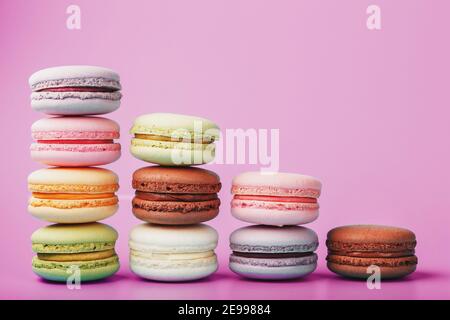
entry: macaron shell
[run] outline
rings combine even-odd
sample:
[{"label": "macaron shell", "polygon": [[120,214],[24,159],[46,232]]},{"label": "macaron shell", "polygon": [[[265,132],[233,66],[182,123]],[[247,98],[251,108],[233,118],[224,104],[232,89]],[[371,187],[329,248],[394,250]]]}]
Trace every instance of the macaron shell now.
[{"label": "macaron shell", "polygon": [[[69,79],[96,78],[117,82],[121,81],[119,75],[114,71],[108,68],[96,66],[82,65],[72,65],[68,66],[59,66],[47,68],[38,71],[32,74],[29,79],[29,84],[32,89],[36,85],[42,82],[48,81]],[[63,83],[62,86],[66,86]],[[116,88],[120,90],[120,87]]]},{"label": "macaron shell", "polygon": [[177,212],[172,212],[150,211],[138,208],[133,208],[132,211],[135,217],[143,221],[156,224],[167,225],[187,225],[196,224],[208,221],[213,219],[219,214],[219,209],[198,211],[194,212],[185,213]]},{"label": "macaron shell", "polygon": [[116,121],[100,117],[52,117],[50,118],[44,118],[34,122],[31,128],[32,136],[35,139],[45,140],[46,139],[114,139],[119,137],[120,128]]},{"label": "macaron shell", "polygon": [[[140,116],[136,118],[130,132],[134,134],[138,133],[143,134],[153,134],[167,136],[172,136],[177,133],[172,131],[183,130],[181,131],[197,132],[203,135],[208,133],[218,139],[218,126],[210,120],[203,118],[194,116],[168,113],[153,113]],[[180,131],[180,134],[185,133]]]},{"label": "macaron shell", "polygon": [[33,216],[41,220],[48,221],[48,222],[66,224],[88,223],[103,220],[115,214],[118,209],[118,205],[105,206],[97,207],[75,208],[69,209],[62,209],[50,207],[36,207],[29,205],[28,208],[28,212]]},{"label": "macaron shell", "polygon": [[205,169],[186,167],[172,167],[150,166],[148,167],[140,168],[133,173],[133,180],[132,184],[134,189],[146,192],[168,193],[195,194],[216,193],[220,191],[220,179],[218,175],[211,171]]},{"label": "macaron shell", "polygon": [[229,266],[232,271],[237,274],[247,278],[263,280],[282,280],[293,279],[303,277],[315,271],[318,263],[313,263],[304,265],[300,265],[279,267],[275,267],[255,266],[248,262],[246,264],[245,259],[242,259],[242,262],[230,262]]},{"label": "macaron shell", "polygon": [[[51,166],[77,167],[92,166],[105,165],[113,162],[119,159],[121,155],[120,146],[119,144],[91,145],[60,145],[62,144],[39,146],[42,150],[32,150],[38,144],[33,144],[31,152],[31,158],[35,161]],[[69,151],[61,151],[65,146],[71,150]],[[92,150],[86,152],[86,147]],[[107,150],[115,148],[117,150]],[[95,149],[101,150],[97,152]]]},{"label": "macaron shell", "polygon": [[[98,243],[114,242],[118,239],[118,234],[116,230],[108,225],[100,223],[92,223],[88,224],[72,224],[68,225],[56,224],[51,225],[37,229],[31,236],[31,240],[33,244],[62,245],[70,245],[74,244],[100,242]],[[51,253],[56,253],[59,251],[54,251]],[[94,249],[89,251],[95,251]]]},{"label": "macaron shell", "polygon": [[186,144],[138,139],[132,139],[132,143],[130,147],[130,151],[135,158],[151,163],[168,166],[186,166],[206,164],[214,160],[215,154],[215,145],[211,144],[197,148],[186,147],[182,145],[193,145],[191,144]]},{"label": "macaron shell", "polygon": [[232,185],[232,194],[264,195],[311,197],[318,198],[320,195],[322,185],[318,179],[310,176],[293,173],[287,173],[279,172],[275,173],[249,172],[245,172],[233,178]]},{"label": "macaron shell", "polygon": [[207,277],[217,271],[218,267],[217,259],[210,259],[202,261],[200,258],[194,264],[188,261],[184,263],[184,265],[177,262],[166,263],[159,265],[156,263],[149,264],[148,260],[136,258],[131,253],[130,258],[130,268],[133,273],[140,277],[151,280],[167,282],[174,282],[193,281]]},{"label": "macaron shell", "polygon": [[[77,185],[96,186],[101,186],[103,185],[108,186],[117,184],[119,180],[117,174],[110,170],[102,168],[47,168],[45,169],[40,169],[33,172],[28,176],[28,183],[32,185],[58,185],[64,188],[64,186]],[[44,190],[37,190],[29,189],[32,191],[44,192]],[[54,192],[62,192],[59,190],[51,190]]]},{"label": "macaron shell", "polygon": [[397,251],[407,249],[413,249],[416,244],[416,238],[413,232],[407,229],[395,227],[378,225],[352,225],[350,226],[344,226],[335,228],[329,231],[327,235],[327,239],[330,245],[332,245],[332,249],[339,249],[340,245],[344,245],[347,249],[369,251]]},{"label": "macaron shell", "polygon": [[[360,279],[366,279],[373,274],[373,271],[368,273],[368,266],[358,266],[346,265],[329,262],[327,262],[327,266],[329,270],[335,273],[344,277]],[[395,279],[404,277],[412,273],[416,270],[417,265],[405,265],[407,266],[389,267],[380,267],[380,273],[381,279]]]},{"label": "macaron shell", "polygon": [[288,253],[297,252],[301,253],[306,252],[311,252],[316,250],[319,244],[317,234],[312,230],[306,227],[290,226],[282,228],[259,225],[254,225],[240,228],[231,233],[230,238],[230,246],[233,251],[256,253]]},{"label": "macaron shell", "polygon": [[[100,115],[110,113],[116,110],[120,107],[120,100],[94,99],[96,98],[86,99],[79,99],[69,98],[64,100],[54,99],[48,99],[32,100],[31,103],[32,110],[50,115],[70,116],[91,115]],[[86,94],[82,96],[86,96]]]},{"label": "macaron shell", "polygon": [[279,210],[245,207],[231,207],[231,212],[234,217],[242,221],[257,224],[277,226],[292,225],[300,225],[309,223],[317,219],[319,215],[319,210]]},{"label": "macaron shell", "polygon": [[[66,282],[71,276],[73,281],[75,280],[74,273],[70,271],[70,266],[77,266],[80,270],[80,281],[91,281],[103,279],[113,275],[119,270],[120,266],[117,255],[113,259],[109,258],[104,260],[110,260],[106,265],[94,267],[90,267],[94,263],[101,263],[102,260],[94,260],[92,261],[57,263],[49,261],[45,261],[39,260],[36,256],[33,260],[33,270],[35,274],[47,280],[59,282]],[[39,267],[36,267],[36,262],[39,261]]]},{"label": "macaron shell", "polygon": [[204,224],[177,226],[160,225],[144,223],[136,226],[131,230],[129,238],[129,245],[131,249],[144,252],[184,253],[189,252],[201,252],[213,250],[216,248],[218,240],[218,232],[213,228]]}]

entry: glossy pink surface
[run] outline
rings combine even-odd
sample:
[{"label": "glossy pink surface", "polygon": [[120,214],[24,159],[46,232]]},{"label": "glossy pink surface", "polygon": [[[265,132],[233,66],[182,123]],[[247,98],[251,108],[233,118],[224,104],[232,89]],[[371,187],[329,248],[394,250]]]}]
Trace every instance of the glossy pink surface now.
[{"label": "glossy pink surface", "polygon": [[[360,0],[338,1],[285,1],[235,0],[150,1],[76,0],[82,11],[82,30],[67,30],[66,24],[68,0],[54,1],[2,0],[0,4],[0,80],[2,100],[0,133],[4,142],[0,162],[0,235],[1,239],[0,298],[139,299],[216,299],[239,298],[313,299],[450,298],[450,257],[447,252],[450,241],[450,197],[449,193],[450,169],[448,76],[450,72],[450,45],[448,40],[450,2],[443,0],[429,1],[421,0],[375,1],[382,8],[382,31],[369,31],[366,27],[366,9],[373,1]],[[220,240],[217,251],[221,264],[219,272],[209,279],[196,283],[168,284],[143,281],[129,273],[127,262],[127,232],[139,221],[131,214],[131,174],[147,164],[132,157],[127,150],[131,136],[127,133],[135,117],[152,112],[171,112],[197,115],[216,121],[222,129],[280,129],[280,171],[301,173],[319,178],[323,184],[319,219],[306,226],[317,231],[320,241],[318,270],[302,281],[269,283],[241,280],[227,269],[229,233],[245,224],[231,217],[229,206],[231,179],[241,172],[259,169],[259,165],[230,164],[205,166],[219,174],[223,182],[221,214],[209,224],[219,230]],[[31,110],[28,76],[47,66],[85,64],[109,67],[120,73],[123,97],[120,110],[104,116],[119,122],[121,129],[122,158],[107,167],[119,174],[121,208],[115,216],[105,221],[120,232],[118,251],[122,260],[121,271],[108,281],[83,285],[81,290],[68,290],[65,286],[45,283],[31,272],[31,232],[46,224],[33,218],[26,211],[28,195],[26,184],[28,173],[43,167],[29,158],[30,124],[45,116]],[[364,282],[344,280],[327,271],[324,262],[326,232],[337,225],[372,223],[402,226],[415,231],[417,238],[418,272],[402,281],[382,282],[382,290],[368,290]]]}]

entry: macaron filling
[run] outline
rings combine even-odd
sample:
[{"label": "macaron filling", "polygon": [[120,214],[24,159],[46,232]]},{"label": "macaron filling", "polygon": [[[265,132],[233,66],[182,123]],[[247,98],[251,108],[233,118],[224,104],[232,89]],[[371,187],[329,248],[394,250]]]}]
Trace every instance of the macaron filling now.
[{"label": "macaron filling", "polygon": [[135,139],[152,140],[156,141],[177,142],[188,143],[209,144],[215,142],[215,137],[211,136],[204,136],[200,134],[191,133],[192,135],[189,133],[183,136],[178,135],[176,134],[167,136],[163,135],[153,134],[149,134],[135,133]]},{"label": "macaron filling", "polygon": [[51,88],[46,88],[38,90],[36,91],[39,92],[112,92],[117,91],[119,90],[115,88],[103,87],[55,87]]},{"label": "macaron filling", "polygon": [[30,200],[29,204],[33,207],[48,207],[62,209],[87,208],[92,208],[108,206],[114,206],[118,204],[118,198],[115,196],[109,198],[91,199],[41,199],[33,197]]},{"label": "macaron filling", "polygon": [[276,196],[254,195],[236,195],[235,194],[234,199],[239,200],[247,200],[266,201],[279,202],[308,203],[317,203],[317,199],[313,198],[299,197],[284,197]]},{"label": "macaron filling", "polygon": [[86,184],[47,184],[29,183],[28,185],[29,189],[32,193],[36,193],[43,194],[41,193],[58,194],[95,194],[99,194],[112,193],[116,192],[119,188],[119,184],[92,185]]},{"label": "macaron filling", "polygon": [[88,139],[80,140],[73,140],[63,139],[61,140],[37,140],[37,143],[50,144],[112,144],[113,142],[113,140],[86,140]]},{"label": "macaron filling", "polygon": [[314,252],[302,253],[279,254],[275,253],[271,254],[263,253],[257,253],[253,254],[249,253],[244,253],[233,252],[230,256],[230,263],[234,263],[254,266],[259,267],[269,267],[274,268],[295,266],[304,265],[311,265],[317,263],[317,256]]},{"label": "macaron filling", "polygon": [[151,200],[143,199],[138,195],[133,198],[132,205],[134,209],[141,209],[145,211],[166,212],[188,213],[193,212],[199,212],[213,210],[218,210],[220,205],[220,200],[218,199],[195,201],[177,200],[173,201],[161,200]]},{"label": "macaron filling", "polygon": [[51,261],[65,262],[70,261],[88,261],[108,258],[116,255],[114,249],[110,249],[103,251],[88,252],[76,253],[37,253],[37,256],[40,260]]},{"label": "macaron filling", "polygon": [[310,256],[314,253],[312,252],[301,252],[279,253],[263,253],[245,252],[241,252],[233,251],[233,255],[238,257],[255,258],[269,259],[288,258],[297,258]]},{"label": "macaron filling", "polygon": [[77,200],[100,199],[104,199],[113,198],[115,197],[114,193],[95,194],[77,193],[43,193],[33,192],[32,195],[34,198],[41,199],[65,200]]},{"label": "macaron filling", "polygon": [[191,202],[206,201],[219,199],[218,198],[217,194],[192,194],[170,193],[162,193],[148,192],[136,191],[135,193],[136,197],[143,200],[152,201],[164,201],[187,202]]}]

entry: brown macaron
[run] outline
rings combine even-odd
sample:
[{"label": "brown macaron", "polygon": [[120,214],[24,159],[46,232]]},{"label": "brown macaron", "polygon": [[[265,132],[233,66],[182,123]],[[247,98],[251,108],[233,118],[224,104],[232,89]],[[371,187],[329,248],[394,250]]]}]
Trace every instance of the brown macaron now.
[{"label": "brown macaron", "polygon": [[368,267],[374,265],[380,267],[381,279],[387,279],[400,278],[410,274],[415,271],[418,260],[415,254],[416,238],[413,232],[409,230],[395,227],[375,225],[355,225],[351,226],[344,226],[335,228],[329,231],[327,235],[326,245],[328,249],[328,254],[326,259],[329,270],[346,277],[367,279],[372,273]]},{"label": "brown macaron", "polygon": [[220,201],[217,195],[221,188],[220,177],[212,171],[198,168],[186,167],[169,167],[152,166],[139,169],[133,173],[132,187],[137,191],[132,202],[133,210],[134,215],[139,219],[151,223],[169,225],[183,225],[201,223],[215,218],[219,212]]}]

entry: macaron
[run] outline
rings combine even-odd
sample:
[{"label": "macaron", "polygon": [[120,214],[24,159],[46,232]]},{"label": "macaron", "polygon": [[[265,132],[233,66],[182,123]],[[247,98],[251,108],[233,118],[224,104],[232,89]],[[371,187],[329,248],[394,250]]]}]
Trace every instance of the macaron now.
[{"label": "macaron", "polygon": [[317,263],[317,256],[314,252],[318,246],[318,239],[317,235],[314,231],[304,227],[292,226],[288,226],[283,228],[268,226],[257,225],[240,228],[230,235],[230,247],[232,251],[229,266],[232,271],[239,275],[249,278],[265,280],[277,280],[290,279],[302,277],[311,273],[316,269]]},{"label": "macaron", "polygon": [[32,91],[31,98],[31,105],[33,110],[53,115],[88,115],[105,114],[114,111],[119,108],[120,104],[121,95],[120,91],[121,87],[119,74],[109,69],[101,67],[76,65],[78,66],[62,66],[43,69],[33,74],[29,79],[29,84]]},{"label": "macaron", "polygon": [[120,129],[117,123],[108,119],[97,117],[56,117],[52,118],[47,118],[36,121],[32,126],[32,138],[37,141],[30,146],[32,159],[47,165],[56,166],[89,166],[104,165],[115,161],[120,158],[121,152],[121,147],[119,143],[114,143],[114,139],[118,139],[120,135]]},{"label": "macaron", "polygon": [[368,267],[375,266],[379,267],[380,275],[382,279],[387,279],[400,278],[415,272],[418,260],[415,255],[416,237],[412,231],[402,228],[388,226],[374,225],[352,225],[334,228],[328,232],[326,243],[328,250],[328,254],[326,259],[328,268],[333,272],[345,277],[366,279],[373,274],[373,270]]},{"label": "macaron", "polygon": [[315,178],[304,175],[292,173],[277,173],[245,172],[235,177],[232,182],[232,188],[231,192],[233,196],[231,203],[231,212],[234,217],[243,221],[257,224],[281,226],[286,225],[296,225],[305,224],[314,221],[319,216],[319,205],[317,200],[321,192],[321,182]]},{"label": "macaron", "polygon": [[33,271],[42,278],[54,281],[66,281],[71,276],[75,281],[78,276],[80,281],[88,281],[102,279],[113,275],[119,268],[119,260],[114,249],[115,243],[118,237],[118,233],[112,227],[99,223],[85,224],[65,225],[57,224],[44,227],[37,230],[31,236],[33,251],[37,253],[32,262]]},{"label": "macaron", "polygon": [[219,136],[219,128],[211,121],[203,118],[185,115],[166,113],[155,113],[140,116],[135,120],[130,132],[135,135],[131,142],[131,153],[137,158],[147,162],[169,166],[180,166],[201,165],[212,161],[215,156],[215,146],[214,141],[218,140]]},{"label": "macaron", "polygon": [[206,225],[200,224],[188,226],[166,226],[151,224],[142,224],[134,227],[131,231],[129,236],[130,258],[130,266],[132,271],[137,275],[143,278],[159,281],[188,281],[200,279],[208,276],[214,273],[218,269],[218,264],[214,249],[216,248],[218,240],[218,234],[216,230]]},{"label": "macaron", "polygon": [[220,201],[217,194],[221,188],[221,184],[219,176],[211,171],[203,169],[190,167],[172,167],[153,166],[141,168],[133,173],[132,187],[136,190],[134,199],[132,200],[133,212],[138,219],[156,224],[177,225],[194,224],[210,220],[216,217],[219,212]]},{"label": "macaron", "polygon": [[99,168],[59,168],[52,168],[42,169],[35,171],[28,176],[28,188],[33,193],[29,201],[28,210],[32,215],[42,220],[58,223],[83,223],[92,222],[104,219],[114,214],[118,208],[118,199],[115,193],[119,189],[118,180],[118,176],[110,170]]}]

